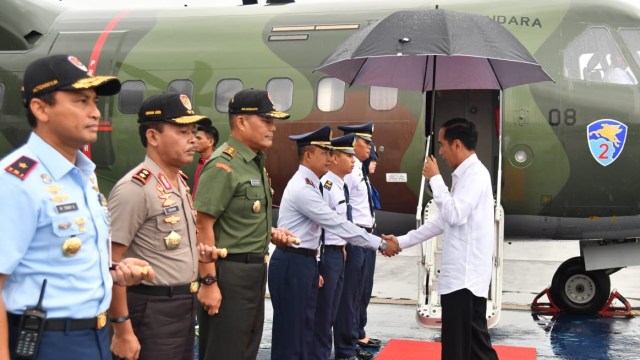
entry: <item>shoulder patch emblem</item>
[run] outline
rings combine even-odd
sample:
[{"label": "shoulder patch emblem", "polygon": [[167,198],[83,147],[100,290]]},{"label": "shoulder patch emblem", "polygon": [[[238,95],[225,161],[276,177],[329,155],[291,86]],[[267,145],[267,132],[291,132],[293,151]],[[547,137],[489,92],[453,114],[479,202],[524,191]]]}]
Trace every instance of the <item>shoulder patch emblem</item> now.
[{"label": "shoulder patch emblem", "polygon": [[132,176],[132,181],[140,183],[141,185],[145,185],[149,180],[151,177],[152,173],[148,170],[145,168],[141,168],[139,171]]},{"label": "shoulder patch emblem", "polygon": [[233,158],[237,155],[237,151],[234,147],[230,146],[227,146],[223,152],[223,153],[228,155],[232,158]]},{"label": "shoulder patch emblem", "polygon": [[324,185],[324,188],[328,190],[331,190],[333,183],[329,180],[327,180]]},{"label": "shoulder patch emblem", "polygon": [[224,170],[228,173],[231,173],[232,171],[232,169],[226,164],[217,162],[215,165],[218,168],[220,168]]},{"label": "shoulder patch emblem", "polygon": [[26,179],[27,177],[36,166],[38,163],[37,161],[26,156],[22,156],[11,164],[5,168],[6,171],[16,176],[22,180]]}]

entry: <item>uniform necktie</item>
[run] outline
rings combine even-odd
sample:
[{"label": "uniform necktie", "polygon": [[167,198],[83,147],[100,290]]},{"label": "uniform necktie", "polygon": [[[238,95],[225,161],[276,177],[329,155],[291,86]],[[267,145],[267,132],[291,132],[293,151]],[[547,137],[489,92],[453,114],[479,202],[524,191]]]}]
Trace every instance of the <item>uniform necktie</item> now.
[{"label": "uniform necktie", "polygon": [[351,222],[353,221],[352,214],[352,206],[350,203],[349,192],[348,188],[346,184],[343,185],[345,200],[347,209],[346,214],[347,212],[347,219]]},{"label": "uniform necktie", "polygon": [[371,190],[369,182],[369,179],[367,174],[364,174],[363,177],[364,180],[366,185],[367,191],[367,196],[370,212],[373,219],[374,216],[373,207],[371,195]]}]

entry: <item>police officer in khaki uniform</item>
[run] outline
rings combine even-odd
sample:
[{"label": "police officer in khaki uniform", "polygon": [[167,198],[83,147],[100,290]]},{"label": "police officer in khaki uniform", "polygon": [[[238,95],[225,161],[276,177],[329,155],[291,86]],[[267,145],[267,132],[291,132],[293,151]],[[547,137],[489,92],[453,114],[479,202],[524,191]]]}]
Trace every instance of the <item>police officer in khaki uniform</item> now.
[{"label": "police officer in khaki uniform", "polygon": [[271,147],[275,125],[274,120],[287,119],[290,115],[276,110],[268,92],[262,90],[246,89],[234,95],[229,103],[230,138],[216,150],[201,173],[195,207],[198,212],[198,242],[209,246],[214,245],[228,249],[228,255],[212,263],[201,263],[199,270],[203,283],[197,296],[203,306],[199,308],[198,319],[200,327],[199,346],[199,359],[236,359],[255,359],[260,345],[264,319],[264,300],[267,276],[268,245],[270,241],[282,246],[289,246],[294,235],[283,229],[272,229],[272,194],[265,166],[265,150]]},{"label": "police officer in khaki uniform", "polygon": [[208,118],[195,114],[187,95],[162,93],[145,100],[139,112],[139,130],[142,143],[147,149],[147,155],[144,161],[121,179],[112,190],[109,201],[112,220],[113,257],[116,261],[124,257],[134,256],[146,258],[157,273],[155,281],[128,288],[114,287],[110,312],[114,330],[111,349],[115,355],[128,359],[193,359],[194,329],[196,303],[198,254],[196,248],[196,234],[195,215],[189,190],[180,168],[192,162],[195,151],[195,124],[211,124]]}]

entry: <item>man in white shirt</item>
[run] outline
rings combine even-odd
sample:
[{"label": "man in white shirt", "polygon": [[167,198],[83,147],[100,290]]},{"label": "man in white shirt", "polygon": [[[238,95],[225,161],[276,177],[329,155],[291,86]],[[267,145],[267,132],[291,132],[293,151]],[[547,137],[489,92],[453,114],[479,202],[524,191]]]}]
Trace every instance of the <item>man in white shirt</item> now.
[{"label": "man in white shirt", "polygon": [[[438,134],[439,154],[450,168],[453,169],[451,191],[447,188],[440,173],[434,156],[430,156],[423,168],[423,175],[429,179],[435,201],[440,213],[437,218],[429,220],[419,228],[397,238],[402,249],[406,248],[422,242],[440,234],[444,234],[439,291],[441,295],[442,315],[442,360],[499,359],[492,347],[486,321],[486,300],[491,279],[492,259],[494,248],[494,202],[490,174],[483,164],[478,160],[475,151],[478,135],[475,125],[466,119],[456,118],[444,123]],[[395,237],[391,235],[382,238],[394,241]]]},{"label": "man in white shirt", "polygon": [[615,51],[611,56],[611,62],[610,66],[606,70],[604,76],[604,81],[606,82],[618,84],[631,85],[635,84],[637,82],[635,80],[629,72],[627,63],[621,53]]}]

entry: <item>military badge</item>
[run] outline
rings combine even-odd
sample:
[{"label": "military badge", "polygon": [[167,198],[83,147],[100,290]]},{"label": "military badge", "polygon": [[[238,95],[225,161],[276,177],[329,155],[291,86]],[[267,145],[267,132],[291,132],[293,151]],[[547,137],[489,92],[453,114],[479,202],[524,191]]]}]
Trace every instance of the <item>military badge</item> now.
[{"label": "military badge", "polygon": [[593,122],[587,126],[587,140],[590,151],[595,160],[602,166],[607,166],[614,162],[620,155],[623,150],[626,139],[628,126],[616,120],[608,119],[602,119]]},{"label": "military badge", "polygon": [[181,238],[181,236],[177,233],[175,231],[171,231],[171,232],[168,236],[164,237],[165,245],[167,250],[173,250],[178,248],[180,244]]},{"label": "military badge", "polygon": [[67,257],[73,256],[81,249],[82,245],[82,243],[80,239],[75,236],[73,236],[63,242],[62,249],[63,255]]},{"label": "military badge", "polygon": [[223,151],[223,153],[228,155],[232,158],[236,156],[237,152],[237,151],[234,147],[230,146],[227,146]]},{"label": "military badge", "polygon": [[158,179],[166,191],[167,190],[171,190],[172,188],[171,184],[169,180],[166,176],[165,174],[161,173],[158,174]]},{"label": "military badge", "polygon": [[331,190],[333,183],[329,180],[327,180],[324,185],[324,188],[328,190]]},{"label": "military badge", "polygon": [[52,183],[52,179],[45,173],[42,173],[41,176],[41,178],[45,184],[50,184]]},{"label": "military badge", "polygon": [[131,177],[135,180],[136,180],[142,184],[140,185],[145,185],[149,180],[150,176],[152,173],[148,170],[144,168],[143,168]]},{"label": "military badge", "polygon": [[37,161],[30,158],[26,156],[22,156],[11,164],[5,168],[6,171],[16,176],[22,180],[26,178],[35,167],[38,163]]},{"label": "military badge", "polygon": [[68,59],[69,62],[78,68],[85,72],[87,72],[88,71],[85,65],[78,59],[74,56],[69,56]]},{"label": "military badge", "polygon": [[173,225],[175,225],[179,220],[180,222],[180,217],[173,215],[166,217],[163,221],[166,223]]},{"label": "military badge", "polygon": [[261,209],[261,204],[259,200],[257,200],[253,203],[252,210],[255,213],[259,213]]}]

